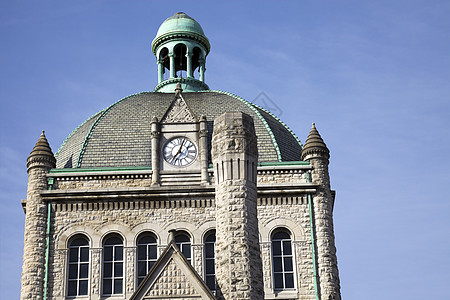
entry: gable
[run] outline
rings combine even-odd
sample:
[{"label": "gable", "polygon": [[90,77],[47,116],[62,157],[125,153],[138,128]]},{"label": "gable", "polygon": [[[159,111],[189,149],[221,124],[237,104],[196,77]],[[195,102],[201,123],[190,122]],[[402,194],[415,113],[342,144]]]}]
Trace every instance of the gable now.
[{"label": "gable", "polygon": [[169,108],[161,120],[162,123],[172,123],[193,122],[199,122],[181,95],[181,93],[179,93],[176,98],[171,104]]},{"label": "gable", "polygon": [[194,299],[216,299],[201,278],[180,252],[175,244],[171,242],[144,279],[130,299],[130,300],[177,299],[189,300]]}]

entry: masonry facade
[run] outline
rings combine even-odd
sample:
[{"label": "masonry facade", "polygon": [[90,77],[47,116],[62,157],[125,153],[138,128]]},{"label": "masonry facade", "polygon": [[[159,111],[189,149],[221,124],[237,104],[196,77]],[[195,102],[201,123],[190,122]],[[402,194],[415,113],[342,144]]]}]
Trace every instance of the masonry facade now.
[{"label": "masonry facade", "polygon": [[43,132],[28,159],[29,180],[27,198],[22,204],[26,213],[23,273],[21,299],[341,299],[333,227],[334,193],[331,189],[328,171],[329,151],[314,124],[303,146],[287,126],[269,112],[230,93],[210,90],[205,81],[205,62],[211,46],[199,24],[184,13],[177,13],[162,24],[152,44],[152,50],[157,58],[158,83],[154,91],[128,96],[88,119],[73,132],[54,156]]}]

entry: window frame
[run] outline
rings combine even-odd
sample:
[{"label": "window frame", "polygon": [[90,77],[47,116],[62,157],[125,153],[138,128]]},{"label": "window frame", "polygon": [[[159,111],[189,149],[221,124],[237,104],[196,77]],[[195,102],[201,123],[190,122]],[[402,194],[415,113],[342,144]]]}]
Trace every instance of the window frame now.
[{"label": "window frame", "polygon": [[[212,292],[215,292],[217,289],[216,268],[216,256],[215,252],[216,248],[216,232],[215,230],[211,230],[206,233],[204,237],[204,279],[205,283]],[[208,273],[208,267],[207,269],[208,261],[212,261],[212,263],[214,267],[214,273]],[[213,249],[213,255],[211,258],[208,254],[208,245],[212,245]],[[214,281],[214,287],[212,288],[208,283],[208,277],[212,277]],[[208,240],[213,236],[213,241]]]},{"label": "window frame", "polygon": [[[296,289],[296,285],[295,258],[293,246],[292,233],[288,229],[284,228],[278,228],[273,231],[270,237],[271,245],[271,258],[272,278],[273,290],[277,292],[286,291],[292,291]],[[292,276],[292,287],[286,287],[287,275]],[[275,236],[280,233],[286,233],[290,238],[275,238]],[[281,273],[282,279],[282,287],[277,285],[277,280],[276,275],[280,275]],[[285,242],[289,242],[290,252],[286,255],[284,247]],[[276,259],[281,261],[281,271],[277,270],[278,268],[275,263]],[[275,243],[279,243],[279,248],[280,254],[275,254]],[[291,267],[290,265],[291,270],[286,270],[286,260],[290,261],[289,260],[290,259]]]},{"label": "window frame", "polygon": [[[153,266],[156,262],[159,256],[158,249],[158,240],[155,234],[147,231],[140,234],[136,241],[136,286],[139,286],[140,284],[147,275],[149,271]],[[139,275],[139,267],[140,263],[145,263],[146,275]],[[146,259],[140,259],[140,253],[139,246],[145,246],[145,255]],[[151,237],[155,241],[150,243],[140,243],[140,240],[146,237]],[[149,258],[151,252],[150,247],[155,247],[156,258]]]},{"label": "window frame", "polygon": [[[88,237],[83,234],[77,234],[70,239],[68,243],[67,262],[67,272],[66,276],[67,280],[67,289],[66,293],[67,297],[73,298],[81,296],[89,296],[90,278],[90,267],[91,263],[90,246],[90,241]],[[80,281],[86,282],[86,294],[80,294]],[[76,282],[76,294],[71,294],[70,286],[72,282]],[[75,278],[71,278],[71,266],[76,266],[77,273]],[[76,261],[71,261],[71,255],[72,249],[76,249]],[[82,260],[82,249],[87,250],[87,260]],[[82,266],[85,266],[86,272],[87,272],[86,277],[81,277],[81,272]],[[84,245],[73,245],[74,242],[83,239],[85,243]]]},{"label": "window frame", "polygon": [[[110,234],[104,238],[102,245],[102,292],[102,296],[115,296],[124,294],[125,278],[125,274],[124,245],[124,241],[123,237],[117,234]],[[111,293],[105,293],[106,280],[111,280]],[[115,292],[116,288],[116,283],[117,279],[122,281],[120,294]],[[111,260],[105,260],[106,253],[106,249],[112,247],[111,256]],[[111,276],[105,277],[106,270],[106,264],[111,264]],[[112,239],[114,238],[119,238],[121,243],[107,244],[108,240]],[[116,250],[121,248],[121,259],[116,259]],[[115,276],[117,271],[120,270],[120,268],[116,269],[116,265],[118,265],[121,264],[121,272],[121,276]]]}]

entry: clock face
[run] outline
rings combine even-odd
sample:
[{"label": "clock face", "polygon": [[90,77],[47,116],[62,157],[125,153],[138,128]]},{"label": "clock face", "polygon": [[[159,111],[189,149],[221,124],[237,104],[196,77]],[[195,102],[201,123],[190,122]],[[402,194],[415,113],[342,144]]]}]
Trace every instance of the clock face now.
[{"label": "clock face", "polygon": [[168,141],[164,147],[163,152],[163,156],[166,162],[172,165],[181,167],[189,165],[196,159],[197,155],[197,149],[194,143],[189,140],[188,138],[184,137],[177,137]]}]

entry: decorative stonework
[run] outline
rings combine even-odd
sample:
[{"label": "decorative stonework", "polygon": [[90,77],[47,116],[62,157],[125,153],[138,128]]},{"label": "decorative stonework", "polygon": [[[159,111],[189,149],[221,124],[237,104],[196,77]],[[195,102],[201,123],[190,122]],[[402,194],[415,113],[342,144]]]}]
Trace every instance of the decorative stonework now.
[{"label": "decorative stonework", "polygon": [[180,123],[187,122],[191,123],[199,121],[197,119],[188,106],[180,94],[178,97],[174,100],[164,116],[161,120],[161,123]]},{"label": "decorative stonework", "polygon": [[188,281],[181,270],[172,259],[160,275],[146,295],[146,297],[151,298],[156,298],[159,296],[163,296],[167,297],[172,296],[177,298],[181,296],[197,296],[199,299],[199,295],[192,285],[189,280]]}]

